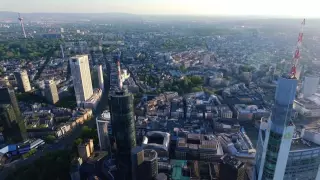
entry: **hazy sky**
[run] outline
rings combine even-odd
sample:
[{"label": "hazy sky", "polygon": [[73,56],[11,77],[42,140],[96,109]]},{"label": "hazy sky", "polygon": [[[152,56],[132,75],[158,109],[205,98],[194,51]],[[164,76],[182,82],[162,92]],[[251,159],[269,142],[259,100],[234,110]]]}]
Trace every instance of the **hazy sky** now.
[{"label": "hazy sky", "polygon": [[318,0],[0,0],[0,11],[31,12],[83,12],[88,13],[111,12],[121,12],[139,14],[188,14],[211,15],[264,15],[281,16],[304,17],[320,17],[319,4]]}]

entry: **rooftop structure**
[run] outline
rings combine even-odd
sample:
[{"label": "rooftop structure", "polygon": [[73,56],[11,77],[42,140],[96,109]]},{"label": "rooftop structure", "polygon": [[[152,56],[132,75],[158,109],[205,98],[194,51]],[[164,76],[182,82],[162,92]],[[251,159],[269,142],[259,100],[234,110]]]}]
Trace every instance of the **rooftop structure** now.
[{"label": "rooftop structure", "polygon": [[92,96],[83,103],[83,107],[85,108],[94,109],[96,108],[99,102],[102,95],[102,92],[104,92],[100,89],[95,89],[93,92]]},{"label": "rooftop structure", "polygon": [[250,121],[256,119],[260,119],[263,117],[268,117],[270,116],[270,112],[264,108],[263,107],[259,107],[256,105],[251,105],[239,104],[235,104],[234,107],[234,111],[235,109],[236,116],[239,121]]},{"label": "rooftop structure", "polygon": [[178,138],[177,146],[175,152],[176,159],[191,160],[213,161],[220,159],[223,154],[223,151],[219,141],[218,140],[215,136],[211,135],[189,134],[188,134],[186,138]]},{"label": "rooftop structure", "polygon": [[170,134],[165,132],[155,131],[149,131],[151,132],[147,132],[146,136],[143,138],[142,147],[145,149],[152,149],[156,150],[159,156],[162,157],[169,157],[169,154],[168,149],[169,151]]},{"label": "rooftop structure", "polygon": [[320,94],[316,93],[314,94],[309,96],[305,98],[296,99],[293,106],[296,111],[301,115],[308,118],[311,117],[320,117]]},{"label": "rooftop structure", "polygon": [[240,161],[234,157],[232,156],[226,155],[221,158],[219,174],[220,179],[224,179],[244,180],[245,178],[245,170],[244,163]]},{"label": "rooftop structure", "polygon": [[249,159],[253,160],[255,158],[256,152],[256,151],[248,136],[246,134],[242,128],[239,132],[230,134],[223,133],[219,134],[219,139],[224,151],[225,152],[236,157],[241,158]]}]

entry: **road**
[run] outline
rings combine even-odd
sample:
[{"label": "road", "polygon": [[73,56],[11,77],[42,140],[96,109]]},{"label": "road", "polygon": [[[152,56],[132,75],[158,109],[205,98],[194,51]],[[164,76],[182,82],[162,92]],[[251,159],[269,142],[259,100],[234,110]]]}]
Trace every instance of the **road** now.
[{"label": "road", "polygon": [[91,127],[91,128],[95,126],[95,122],[94,117],[93,119],[84,124],[77,127],[71,132],[65,136],[60,139],[57,143],[50,145],[46,145],[46,147],[42,150],[44,151],[37,151],[37,153],[27,159],[22,160],[18,160],[4,166],[0,173],[0,180],[3,180],[12,172],[23,166],[24,166],[28,165],[32,163],[49,152],[66,149],[67,148],[71,148],[75,139],[79,137],[81,134],[81,130],[84,125]]}]

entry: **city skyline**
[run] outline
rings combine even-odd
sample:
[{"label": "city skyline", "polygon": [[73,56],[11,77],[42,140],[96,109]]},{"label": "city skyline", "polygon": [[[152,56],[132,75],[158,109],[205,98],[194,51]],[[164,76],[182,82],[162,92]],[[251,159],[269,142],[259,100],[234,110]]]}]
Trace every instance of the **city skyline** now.
[{"label": "city skyline", "polygon": [[0,11],[14,11],[23,13],[40,12],[71,13],[106,13],[113,12],[139,14],[150,14],[163,15],[167,14],[174,15],[214,15],[233,16],[237,15],[244,16],[252,15],[256,16],[301,17],[320,17],[320,13],[316,8],[312,0],[307,0],[302,3],[295,3],[288,0],[278,1],[274,0],[257,2],[253,0],[245,0],[241,1],[229,0],[222,1],[216,0],[203,0],[199,1],[193,0],[177,0],[173,1],[165,0],[139,0],[135,1],[129,0],[119,0],[115,2],[111,2],[110,0],[93,0],[89,2],[84,0],[77,1],[71,0],[61,1],[63,0],[50,1],[30,0],[22,6],[23,0],[11,1],[5,0],[5,2],[0,9]]}]

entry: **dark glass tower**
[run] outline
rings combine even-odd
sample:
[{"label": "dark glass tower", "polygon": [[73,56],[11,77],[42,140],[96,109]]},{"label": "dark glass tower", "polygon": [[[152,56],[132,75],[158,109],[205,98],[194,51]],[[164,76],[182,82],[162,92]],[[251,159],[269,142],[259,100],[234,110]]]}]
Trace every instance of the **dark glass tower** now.
[{"label": "dark glass tower", "polygon": [[16,114],[16,115],[20,115],[21,114],[20,111],[17,100],[15,94],[14,90],[13,90],[6,88],[0,88],[0,104],[11,104]]},{"label": "dark glass tower", "polygon": [[115,137],[117,148],[117,161],[118,167],[121,172],[121,176],[122,175],[126,177],[120,177],[120,179],[131,179],[131,150],[136,146],[135,127],[134,117],[133,102],[133,95],[125,91],[118,91],[110,95],[110,102],[111,120],[113,132],[113,136]]},{"label": "dark glass tower", "polygon": [[18,104],[14,91],[7,88],[1,88],[0,91],[0,122],[1,129],[3,134],[2,134],[7,141],[9,140],[15,142],[20,142],[26,139],[27,137],[26,131],[25,124],[22,118]]}]

